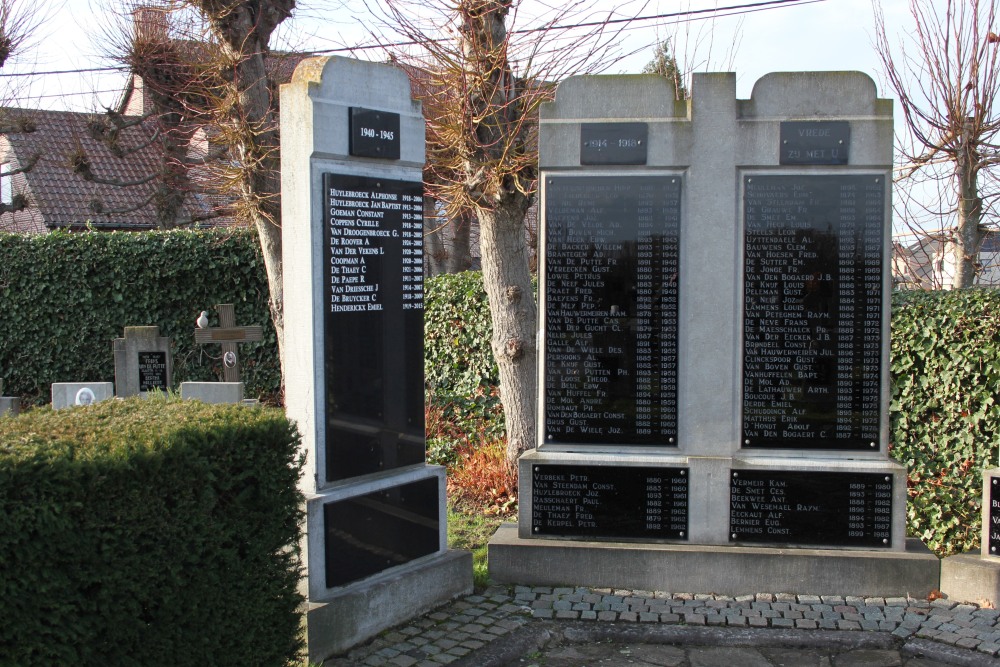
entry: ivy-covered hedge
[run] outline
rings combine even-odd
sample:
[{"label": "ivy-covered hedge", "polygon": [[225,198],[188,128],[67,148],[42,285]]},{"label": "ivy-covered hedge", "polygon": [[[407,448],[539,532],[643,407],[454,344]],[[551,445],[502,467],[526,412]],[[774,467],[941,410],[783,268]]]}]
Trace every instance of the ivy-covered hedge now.
[{"label": "ivy-covered hedge", "polygon": [[298,542],[301,496],[295,488],[301,465],[297,452],[298,434],[279,410],[136,398],[55,412],[43,407],[0,423],[0,665],[78,665],[82,667],[293,665],[301,645]]},{"label": "ivy-covered hedge", "polygon": [[173,340],[174,384],[189,380],[218,380],[222,374],[220,347],[194,345],[195,320],[201,310],[209,310],[213,327],[218,324],[214,310],[215,304],[233,303],[238,323],[264,325],[264,342],[240,345],[241,374],[249,397],[271,398],[280,392],[280,374],[275,335],[270,319],[267,282],[256,234],[245,229],[220,232],[177,231],[138,233],[56,233],[40,235],[0,234],[0,378],[5,379],[5,394],[21,396],[26,405],[47,403],[52,382],[114,381],[113,339],[122,336],[124,327],[154,325]]},{"label": "ivy-covered hedge", "polygon": [[941,556],[976,549],[980,543],[982,470],[996,465],[1000,444],[1000,290],[972,289],[942,292],[902,292],[894,295],[892,322],[892,401],[891,414],[892,456],[909,467],[908,532],[921,538]]}]

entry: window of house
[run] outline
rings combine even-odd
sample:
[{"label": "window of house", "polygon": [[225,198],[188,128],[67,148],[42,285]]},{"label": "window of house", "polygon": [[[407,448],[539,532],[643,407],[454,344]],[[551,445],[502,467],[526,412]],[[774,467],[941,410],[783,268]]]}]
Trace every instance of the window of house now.
[{"label": "window of house", "polygon": [[2,163],[0,166],[0,203],[7,204],[12,204],[13,196],[12,177],[9,173],[12,166],[8,163]]}]

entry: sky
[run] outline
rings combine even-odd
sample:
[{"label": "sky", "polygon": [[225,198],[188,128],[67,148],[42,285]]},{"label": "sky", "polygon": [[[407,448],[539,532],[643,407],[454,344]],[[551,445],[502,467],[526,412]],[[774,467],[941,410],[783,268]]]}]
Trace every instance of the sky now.
[{"label": "sky", "polygon": [[[877,82],[881,96],[891,96],[884,86],[881,68],[873,43],[874,23],[871,0],[818,0],[804,3],[746,12],[736,16],[703,19],[684,23],[671,23],[675,18],[634,22],[623,31],[620,52],[633,54],[614,64],[607,72],[638,72],[652,57],[654,43],[665,37],[671,38],[682,63],[699,71],[736,71],[738,97],[749,98],[754,81],[770,71],[857,70],[867,73]],[[39,6],[50,16],[36,31],[26,52],[3,68],[2,73],[39,73],[30,78],[5,76],[5,82],[22,84],[15,99],[18,105],[35,108],[98,111],[117,102],[126,77],[119,73],[77,71],[114,65],[101,54],[102,32],[118,20],[111,8],[120,5],[112,0],[41,0]],[[284,33],[285,43],[308,49],[331,49],[373,41],[368,27],[377,24],[360,0],[301,0],[296,15]],[[587,0],[591,13],[621,17],[647,16],[751,4],[754,0],[631,0]],[[881,4],[890,28],[904,32],[909,24],[905,0],[883,0]],[[515,27],[537,26],[535,16],[546,6],[538,0],[522,0]],[[372,59],[382,57],[382,52],[368,51]],[[70,70],[63,74],[44,74]]]}]

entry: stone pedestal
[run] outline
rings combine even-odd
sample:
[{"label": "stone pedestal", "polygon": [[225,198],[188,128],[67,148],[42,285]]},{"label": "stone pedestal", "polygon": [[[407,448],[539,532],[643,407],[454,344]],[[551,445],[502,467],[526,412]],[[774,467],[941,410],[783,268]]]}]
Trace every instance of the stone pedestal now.
[{"label": "stone pedestal", "polygon": [[993,608],[1000,604],[1000,467],[984,471],[982,493],[982,528],[980,553],[968,553],[945,558],[941,565],[941,592],[949,599],[962,602],[969,602]]},{"label": "stone pedestal", "polygon": [[236,404],[244,402],[244,384],[240,382],[182,382],[180,386],[181,399],[191,399],[213,404],[228,403]]}]

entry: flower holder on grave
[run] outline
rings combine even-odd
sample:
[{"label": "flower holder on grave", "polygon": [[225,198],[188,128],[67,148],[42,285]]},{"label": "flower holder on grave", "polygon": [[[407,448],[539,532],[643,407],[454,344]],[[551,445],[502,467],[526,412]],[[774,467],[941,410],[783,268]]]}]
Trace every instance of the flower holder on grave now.
[{"label": "flower holder on grave", "polygon": [[301,433],[308,469],[300,484],[306,496],[307,632],[309,659],[316,663],[455,596],[472,590],[471,555],[447,550],[444,468],[426,465],[424,435],[422,242],[424,123],[419,103],[411,101],[408,77],[398,68],[340,58],[314,58],[299,64],[291,84],[282,87],[282,196],[285,329],[286,409]]},{"label": "flower holder on grave", "polygon": [[539,419],[537,448],[519,459],[519,526],[501,528],[490,543],[490,575],[498,582],[740,594],[779,592],[843,595],[925,595],[938,585],[938,561],[921,543],[905,538],[906,469],[888,458],[889,231],[892,130],[891,101],[878,99],[872,79],[859,72],[770,74],[757,82],[749,101],[735,98],[735,74],[695,74],[690,101],[676,102],[669,84],[657,76],[589,76],[566,79],[539,115],[541,213]]}]

